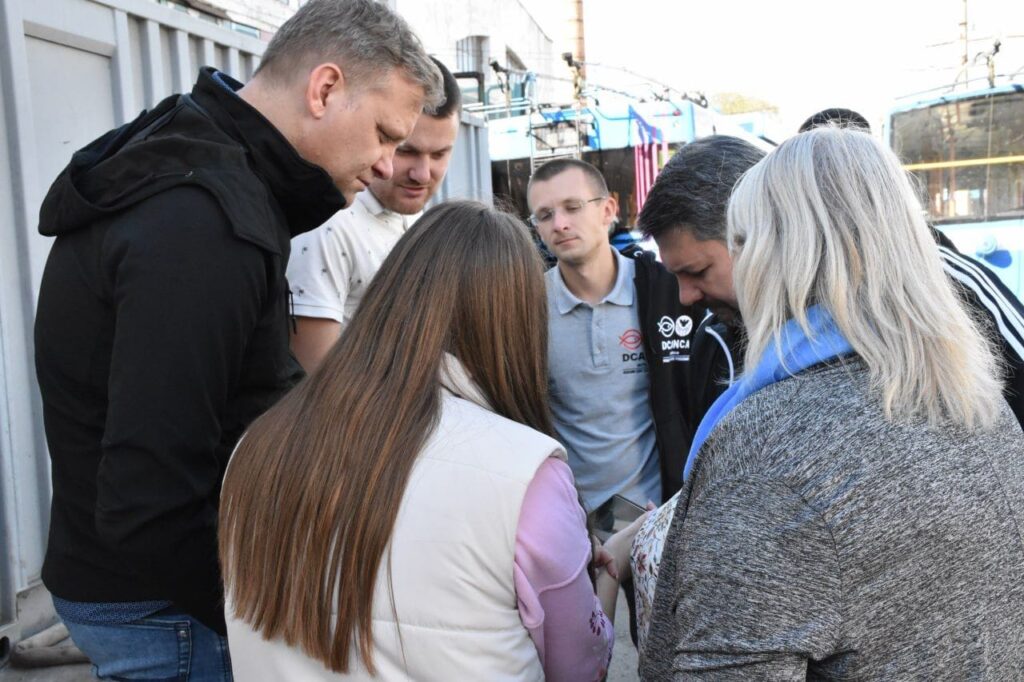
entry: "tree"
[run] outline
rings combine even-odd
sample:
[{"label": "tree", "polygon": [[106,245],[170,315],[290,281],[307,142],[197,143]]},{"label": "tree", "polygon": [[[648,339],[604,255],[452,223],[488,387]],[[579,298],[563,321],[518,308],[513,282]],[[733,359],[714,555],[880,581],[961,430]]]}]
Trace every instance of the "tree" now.
[{"label": "tree", "polygon": [[724,114],[739,114],[755,112],[765,112],[777,114],[779,110],[777,106],[767,101],[733,92],[726,92],[713,95],[710,99],[712,106]]}]

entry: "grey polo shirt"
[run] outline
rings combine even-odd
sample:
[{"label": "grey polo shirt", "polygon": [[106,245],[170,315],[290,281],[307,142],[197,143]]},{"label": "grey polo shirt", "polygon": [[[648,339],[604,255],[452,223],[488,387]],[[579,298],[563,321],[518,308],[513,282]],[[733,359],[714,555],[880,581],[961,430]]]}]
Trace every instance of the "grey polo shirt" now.
[{"label": "grey polo shirt", "polygon": [[649,375],[641,340],[636,297],[633,282],[636,264],[613,249],[617,262],[617,278],[612,290],[596,307],[582,301],[568,290],[557,266],[546,273],[549,314],[549,391],[557,435],[567,450],[570,464],[585,506],[592,511],[617,493],[641,504],[660,501],[660,474],[653,418],[649,403]]}]

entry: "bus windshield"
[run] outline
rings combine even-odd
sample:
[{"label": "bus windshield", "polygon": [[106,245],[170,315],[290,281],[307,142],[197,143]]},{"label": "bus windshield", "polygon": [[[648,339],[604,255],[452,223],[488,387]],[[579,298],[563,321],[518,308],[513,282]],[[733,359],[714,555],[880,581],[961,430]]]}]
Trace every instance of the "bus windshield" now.
[{"label": "bus windshield", "polygon": [[937,223],[1008,218],[1024,216],[1024,91],[1004,91],[930,105],[893,114],[891,121],[891,144],[907,168],[919,181],[922,202],[927,209],[929,219]]}]

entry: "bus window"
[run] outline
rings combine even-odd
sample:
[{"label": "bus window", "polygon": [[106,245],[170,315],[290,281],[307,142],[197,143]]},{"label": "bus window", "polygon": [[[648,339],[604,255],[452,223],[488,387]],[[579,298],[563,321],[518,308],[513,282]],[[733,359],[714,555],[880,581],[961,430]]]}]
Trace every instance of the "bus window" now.
[{"label": "bus window", "polygon": [[926,206],[930,220],[936,223],[1007,218],[1024,216],[1024,91],[991,92],[981,96],[937,103],[893,114],[891,121],[891,144],[907,168],[918,179],[922,202]]}]

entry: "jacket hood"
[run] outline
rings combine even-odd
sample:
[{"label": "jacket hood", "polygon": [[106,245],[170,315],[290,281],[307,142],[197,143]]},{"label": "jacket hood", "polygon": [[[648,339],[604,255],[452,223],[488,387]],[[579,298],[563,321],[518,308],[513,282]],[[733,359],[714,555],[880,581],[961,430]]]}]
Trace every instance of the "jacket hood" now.
[{"label": "jacket hood", "polygon": [[150,112],[145,112],[129,124],[108,132],[74,154],[70,162],[52,184],[41,206],[39,230],[42,235],[55,236],[76,230],[131,206],[154,193],[145,191],[154,186],[154,174],[146,172],[140,166],[145,159],[139,158],[134,164],[109,164],[110,160],[124,148],[130,140],[173,109],[176,97],[166,99]]},{"label": "jacket hood", "polygon": [[[125,210],[151,196],[181,184],[196,184],[214,194],[240,236],[277,252],[281,249],[272,202],[282,214],[291,236],[316,228],[345,206],[345,200],[324,170],[304,160],[271,123],[234,93],[242,85],[208,68],[203,69],[191,95],[173,95],[126,125],[110,131],[75,153],[68,165],[55,180],[41,206],[39,232],[50,237],[74,231]],[[239,200],[237,187],[256,191],[260,200]]]}]

